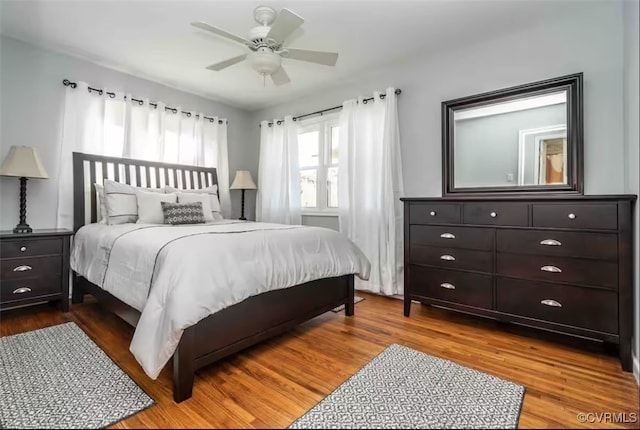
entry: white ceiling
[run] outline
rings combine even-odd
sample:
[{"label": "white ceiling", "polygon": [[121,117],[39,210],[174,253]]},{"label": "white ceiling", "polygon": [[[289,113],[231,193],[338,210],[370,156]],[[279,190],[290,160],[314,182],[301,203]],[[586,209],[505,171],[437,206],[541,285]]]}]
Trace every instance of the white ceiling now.
[{"label": "white ceiling", "polygon": [[[336,1],[251,1],[245,0],[173,1],[147,0],[113,1],[50,1],[0,0],[0,33],[53,50],[84,58],[90,61],[248,110],[254,110],[307,95],[352,79],[365,70],[381,67],[418,55],[426,56],[434,52],[509,33],[530,25],[565,16],[581,6],[579,1],[512,0]],[[283,64],[293,82],[276,88],[268,78],[264,88],[262,78],[244,61],[220,72],[204,70],[207,65],[247,52],[248,48],[190,27],[189,22],[201,20],[243,36],[257,23],[253,19],[253,9],[263,3],[278,10],[285,6],[305,18],[302,30],[297,31],[287,45],[294,48],[339,52],[336,68],[285,59]],[[87,80],[91,77],[72,77]]]}]

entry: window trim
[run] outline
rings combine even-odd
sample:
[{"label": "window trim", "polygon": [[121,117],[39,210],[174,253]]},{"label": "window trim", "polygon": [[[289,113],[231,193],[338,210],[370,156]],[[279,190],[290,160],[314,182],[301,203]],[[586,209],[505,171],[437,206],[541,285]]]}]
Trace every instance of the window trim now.
[{"label": "window trim", "polygon": [[319,134],[318,162],[317,166],[298,166],[298,171],[312,169],[316,169],[316,180],[318,185],[316,191],[316,207],[301,207],[301,214],[304,216],[339,216],[339,207],[328,207],[328,198],[327,175],[329,167],[339,167],[339,159],[337,163],[326,163],[325,161],[330,161],[331,153],[331,146],[326,144],[331,142],[331,129],[339,125],[339,112],[336,112],[302,120],[301,119],[298,131],[298,135],[318,130]]}]

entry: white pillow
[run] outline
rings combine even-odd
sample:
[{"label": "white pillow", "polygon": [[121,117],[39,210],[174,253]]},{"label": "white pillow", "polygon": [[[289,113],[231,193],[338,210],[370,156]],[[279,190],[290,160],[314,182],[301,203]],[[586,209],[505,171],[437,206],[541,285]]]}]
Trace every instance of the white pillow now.
[{"label": "white pillow", "polygon": [[162,194],[155,192],[146,192],[138,190],[136,194],[137,200],[137,206],[138,216],[137,223],[152,224],[164,224],[164,217],[161,202],[177,203],[177,197],[175,193],[167,194]]},{"label": "white pillow", "polygon": [[203,211],[205,222],[213,222],[214,218],[213,213],[211,207],[210,198],[207,194],[178,192],[177,195],[177,199],[178,203],[192,203],[201,202]]},{"label": "white pillow", "polygon": [[179,189],[169,186],[165,186],[165,192],[170,193],[177,192],[181,193],[198,194],[205,194],[209,196],[209,200],[211,208],[212,214],[214,220],[222,220],[223,218],[221,211],[218,195],[218,188],[217,184],[205,188],[197,189],[191,189],[185,190]]},{"label": "white pillow", "polygon": [[106,179],[103,182],[104,189],[107,224],[113,224],[134,223],[138,220],[138,215],[136,191],[140,190],[157,193],[164,193],[164,190],[160,188],[148,188],[136,187]]},{"label": "white pillow", "polygon": [[98,223],[105,224],[107,223],[107,217],[106,202],[104,194],[104,188],[102,184],[95,183],[94,185],[96,190],[96,219]]}]

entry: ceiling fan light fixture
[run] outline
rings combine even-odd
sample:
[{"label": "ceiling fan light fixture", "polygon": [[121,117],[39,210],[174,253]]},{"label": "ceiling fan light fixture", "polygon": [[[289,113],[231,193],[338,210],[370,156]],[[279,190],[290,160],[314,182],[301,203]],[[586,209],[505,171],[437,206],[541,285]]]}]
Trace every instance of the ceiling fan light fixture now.
[{"label": "ceiling fan light fixture", "polygon": [[279,55],[274,53],[267,48],[260,48],[260,49],[247,55],[247,60],[253,69],[262,75],[270,75],[277,71],[281,67],[282,59]]}]

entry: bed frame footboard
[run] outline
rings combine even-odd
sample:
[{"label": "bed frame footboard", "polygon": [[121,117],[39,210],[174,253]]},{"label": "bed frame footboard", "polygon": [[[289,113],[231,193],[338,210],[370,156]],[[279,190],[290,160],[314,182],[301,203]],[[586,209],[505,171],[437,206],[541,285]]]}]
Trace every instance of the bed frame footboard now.
[{"label": "bed frame footboard", "polygon": [[[354,274],[345,276],[321,279],[287,288],[271,291],[254,296],[211,315],[185,330],[173,357],[173,394],[175,402],[181,402],[191,397],[195,375],[197,370],[255,344],[283,333],[304,322],[343,304],[346,316],[354,316]],[[81,303],[85,294],[91,294],[111,311],[135,328],[140,316],[140,313],[105,291],[74,273],[73,303]]]}]

